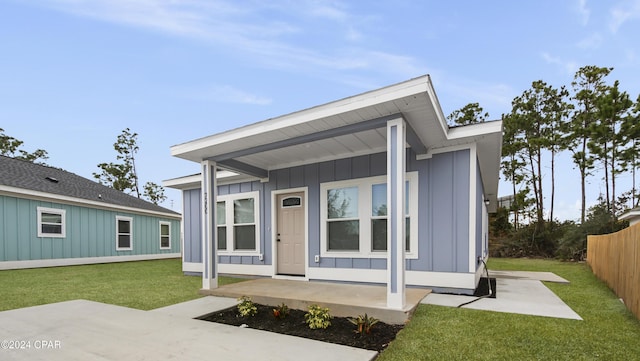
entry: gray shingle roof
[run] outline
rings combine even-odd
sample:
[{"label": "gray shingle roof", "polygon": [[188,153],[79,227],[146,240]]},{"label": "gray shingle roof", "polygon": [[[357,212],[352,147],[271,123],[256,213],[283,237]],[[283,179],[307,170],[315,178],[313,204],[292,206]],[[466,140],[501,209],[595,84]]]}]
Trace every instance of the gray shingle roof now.
[{"label": "gray shingle roof", "polygon": [[115,205],[136,208],[141,210],[166,213],[178,215],[176,212],[124,193],[100,184],[96,182],[58,168],[33,163],[4,156],[0,156],[0,185],[70,197],[104,203],[108,205]]}]

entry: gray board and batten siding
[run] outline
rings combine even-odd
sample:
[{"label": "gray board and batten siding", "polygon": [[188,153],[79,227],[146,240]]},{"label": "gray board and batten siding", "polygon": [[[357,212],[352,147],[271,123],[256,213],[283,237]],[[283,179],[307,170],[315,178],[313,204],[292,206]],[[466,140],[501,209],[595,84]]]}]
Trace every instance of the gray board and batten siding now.
[{"label": "gray board and batten siding", "polygon": [[[464,273],[469,273],[470,150],[466,149],[433,155],[430,159],[417,160],[414,153],[408,148],[406,172],[418,172],[419,194],[418,258],[406,260],[407,270]],[[314,256],[320,254],[320,229],[321,225],[320,204],[320,183],[386,175],[386,152],[368,155],[341,159],[270,171],[268,182],[262,183],[258,181],[218,186],[218,195],[255,191],[260,192],[260,248],[263,255],[262,261],[256,256],[218,255],[220,264],[244,264],[273,265],[270,228],[272,223],[271,191],[308,186],[308,251],[309,267],[372,269],[386,269],[386,258],[353,258],[321,257],[319,263],[314,263]],[[184,262],[201,263],[201,253],[201,222],[200,218],[201,200],[200,189],[183,190],[184,230]],[[477,199],[476,229],[482,230],[482,183],[477,181]],[[480,255],[482,235],[478,233],[476,251]]]}]

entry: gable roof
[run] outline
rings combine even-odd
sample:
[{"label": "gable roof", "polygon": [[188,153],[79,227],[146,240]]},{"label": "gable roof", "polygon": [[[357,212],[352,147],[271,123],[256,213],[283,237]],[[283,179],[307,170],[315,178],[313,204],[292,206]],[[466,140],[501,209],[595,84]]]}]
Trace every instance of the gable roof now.
[{"label": "gable roof", "polygon": [[3,156],[0,156],[0,194],[8,193],[12,195],[35,196],[39,198],[47,198],[64,203],[80,203],[88,207],[116,208],[136,212],[151,213],[175,218],[179,213],[173,211],[138,198],[61,169]]}]

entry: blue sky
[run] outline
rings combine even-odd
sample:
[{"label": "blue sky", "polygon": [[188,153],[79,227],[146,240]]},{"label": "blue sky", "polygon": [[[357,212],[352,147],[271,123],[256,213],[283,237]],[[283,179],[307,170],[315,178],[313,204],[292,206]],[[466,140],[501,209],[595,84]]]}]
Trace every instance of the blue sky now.
[{"label": "blue sky", "polygon": [[[74,0],[0,1],[0,126],[6,133],[24,141],[26,150],[46,149],[50,156],[48,163],[91,179],[98,163],[115,161],[114,140],[126,126],[139,134],[138,172],[142,182],[167,179],[198,172],[198,164],[170,157],[169,149],[172,145],[381,87],[430,73],[445,115],[471,102],[477,102],[496,119],[510,111],[512,99],[530,87],[532,81],[541,79],[555,86],[569,85],[576,70],[583,65],[615,67],[610,80],[618,79],[634,100],[640,92],[640,0],[590,1],[586,0],[486,1],[360,1],[288,0],[276,1],[191,0],[86,1]],[[578,218],[579,188],[577,174],[566,157],[560,181],[555,213],[562,219]],[[168,189],[169,200],[163,205],[180,210],[180,192]],[[589,203],[593,203],[599,191],[599,178],[591,179]],[[502,185],[500,195],[509,194],[509,187]]]}]

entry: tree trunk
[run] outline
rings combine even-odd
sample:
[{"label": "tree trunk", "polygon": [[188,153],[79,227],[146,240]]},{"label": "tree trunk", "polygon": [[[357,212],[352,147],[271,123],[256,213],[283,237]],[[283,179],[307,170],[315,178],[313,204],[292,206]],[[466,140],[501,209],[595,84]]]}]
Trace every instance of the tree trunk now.
[{"label": "tree trunk", "polygon": [[586,207],[586,171],[587,153],[586,155],[587,147],[587,139],[588,138],[584,137],[582,147],[582,159],[579,166],[581,177],[581,225],[585,223]]},{"label": "tree trunk", "polygon": [[554,168],[555,156],[555,152],[556,151],[552,150],[551,155],[551,192],[550,209],[550,213],[549,222],[553,221],[554,206],[555,190],[555,175]]}]

